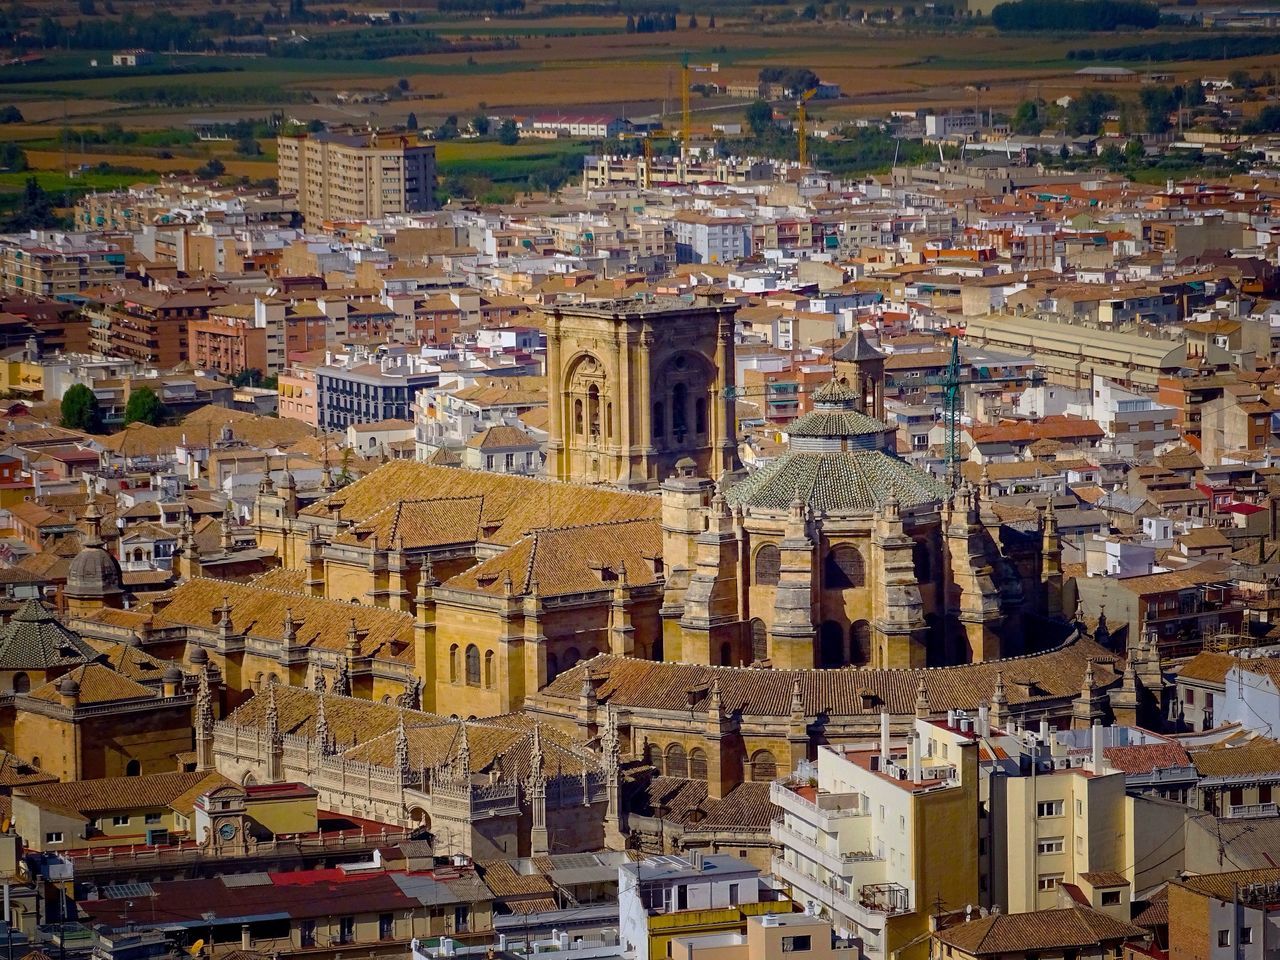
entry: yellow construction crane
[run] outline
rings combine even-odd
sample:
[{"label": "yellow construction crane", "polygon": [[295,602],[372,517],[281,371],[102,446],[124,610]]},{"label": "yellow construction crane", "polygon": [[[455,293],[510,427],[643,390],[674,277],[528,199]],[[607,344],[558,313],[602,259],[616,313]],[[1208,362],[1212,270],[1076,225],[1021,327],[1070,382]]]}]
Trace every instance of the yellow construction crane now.
[{"label": "yellow construction crane", "polygon": [[817,89],[810,89],[803,94],[798,101],[798,157],[800,168],[807,167],[808,158],[807,139],[807,101],[815,95]]}]

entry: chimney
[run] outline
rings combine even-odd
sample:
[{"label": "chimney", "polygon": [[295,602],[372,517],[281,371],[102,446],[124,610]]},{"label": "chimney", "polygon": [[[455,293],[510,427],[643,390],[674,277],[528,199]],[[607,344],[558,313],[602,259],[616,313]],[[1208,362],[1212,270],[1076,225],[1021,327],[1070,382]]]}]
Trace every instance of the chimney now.
[{"label": "chimney", "polygon": [[922,767],[920,747],[920,737],[918,731],[912,731],[908,741],[908,759],[910,770],[910,778],[913,783],[920,783],[922,779]]},{"label": "chimney", "polygon": [[249,952],[252,948],[252,938],[250,925],[246,923],[241,925],[241,949]]},{"label": "chimney", "polygon": [[1093,773],[1098,774],[1102,773],[1103,759],[1103,729],[1100,724],[1094,723],[1091,728],[1091,768]]},{"label": "chimney", "polygon": [[956,729],[956,712],[953,708],[947,711],[947,726],[952,729]]},{"label": "chimney", "polygon": [[1039,737],[1042,743],[1048,745],[1050,737],[1049,732],[1049,724],[1047,719],[1041,719],[1039,727]]},{"label": "chimney", "polygon": [[982,738],[986,738],[990,736],[990,730],[989,709],[986,704],[980,704],[978,712],[977,731],[977,735]]},{"label": "chimney", "polygon": [[881,764],[882,770],[888,762],[890,755],[890,716],[887,710],[882,710],[880,717],[880,742]]}]

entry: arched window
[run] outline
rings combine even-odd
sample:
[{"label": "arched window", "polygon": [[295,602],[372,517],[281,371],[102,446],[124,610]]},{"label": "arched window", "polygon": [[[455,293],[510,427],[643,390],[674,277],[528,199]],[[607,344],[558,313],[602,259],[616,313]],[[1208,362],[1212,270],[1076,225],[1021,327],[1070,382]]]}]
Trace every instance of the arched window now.
[{"label": "arched window", "polygon": [[583,401],[580,399],[575,399],[573,404],[574,418],[574,432],[579,435],[582,435],[584,431],[584,412]]},{"label": "arched window", "polygon": [[871,660],[871,627],[867,620],[859,620],[850,626],[850,642],[849,663],[860,666],[869,664]]},{"label": "arched window", "polygon": [[125,775],[128,777],[136,777],[141,775],[141,765],[139,760],[135,759],[128,760],[125,770]]},{"label": "arched window", "polygon": [[752,754],[750,764],[750,779],[755,782],[769,782],[777,779],[777,765],[774,755],[767,750],[760,750]]},{"label": "arched window", "polygon": [[481,680],[481,675],[480,654],[478,648],[473,644],[466,648],[465,658],[466,680],[467,684],[479,686]]},{"label": "arched window", "polygon": [[459,647],[456,643],[450,646],[449,655],[449,672],[450,680],[453,684],[459,682]]},{"label": "arched window", "polygon": [[688,427],[687,417],[688,389],[685,384],[678,383],[673,387],[672,398],[672,428],[674,436],[677,442],[682,441],[687,433]]},{"label": "arched window", "polygon": [[143,552],[140,547],[134,549],[133,556],[134,561],[139,562],[143,560]]},{"label": "arched window", "polygon": [[665,412],[664,404],[660,401],[655,401],[652,407],[652,435],[656,438],[660,438],[665,437],[666,433]]},{"label": "arched window", "polygon": [[857,548],[847,544],[843,544],[833,548],[827,555],[824,565],[824,586],[829,589],[846,589],[864,586],[866,578],[862,554]]},{"label": "arched window", "polygon": [[484,659],[484,685],[488,688],[493,688],[496,682],[495,673],[495,656],[493,651],[486,651]]},{"label": "arched window", "polygon": [[820,628],[820,667],[827,668],[837,668],[845,665],[844,646],[844,631],[839,623],[832,621],[824,621]]},{"label": "arched window", "polygon": [[721,666],[732,666],[732,646],[728,641],[721,644],[720,657]]},{"label": "arched window", "polygon": [[780,553],[778,547],[772,544],[766,544],[757,551],[755,561],[755,583],[759,585],[772,586],[778,584],[780,576]]},{"label": "arched window", "polygon": [[705,397],[700,397],[696,400],[695,411],[695,428],[698,435],[706,436],[708,430],[707,407],[707,401]]},{"label": "arched window", "polygon": [[767,627],[761,619],[757,618],[750,621],[752,662],[760,662],[768,659],[768,648]]},{"label": "arched window", "polygon": [[601,434],[601,404],[599,387],[593,383],[588,389],[588,414],[591,436],[598,439]]},{"label": "arched window", "polygon": [[674,743],[667,747],[665,758],[665,770],[667,776],[679,778],[688,778],[688,765],[685,751],[682,745]]},{"label": "arched window", "polygon": [[29,692],[31,685],[29,676],[24,672],[17,672],[13,678],[13,692],[16,694],[24,694]]},{"label": "arched window", "polygon": [[663,757],[661,749],[658,745],[650,743],[647,747],[645,753],[646,762],[655,770],[658,775],[662,775],[663,771]]},{"label": "arched window", "polygon": [[925,583],[931,581],[931,558],[928,546],[924,541],[918,541],[914,544],[912,553],[914,569],[914,575],[918,583]]},{"label": "arched window", "polygon": [[579,650],[575,647],[570,647],[564,653],[564,669],[567,670],[575,666],[581,658]]},{"label": "arched window", "polygon": [[558,659],[554,653],[547,653],[546,658],[546,664],[547,682],[549,683],[559,674],[559,666]]},{"label": "arched window", "polygon": [[689,778],[695,780],[706,780],[708,775],[708,768],[707,755],[703,749],[699,748],[695,748],[690,751],[688,756]]}]

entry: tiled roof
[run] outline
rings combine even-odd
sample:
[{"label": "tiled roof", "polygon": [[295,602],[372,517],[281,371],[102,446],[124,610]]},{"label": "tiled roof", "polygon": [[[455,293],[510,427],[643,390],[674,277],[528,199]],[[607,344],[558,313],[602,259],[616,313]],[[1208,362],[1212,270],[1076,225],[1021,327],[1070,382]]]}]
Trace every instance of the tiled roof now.
[{"label": "tiled roof", "polygon": [[32,599],[26,602],[18,609],[0,632],[0,669],[10,670],[45,669],[83,664],[98,659],[100,655],[88,642],[62,624],[54,615],[52,610],[41,601]]},{"label": "tiled roof", "polygon": [[517,427],[506,425],[496,425],[486,429],[479,434],[469,438],[466,445],[473,449],[497,449],[537,447],[537,442],[528,433]]},{"label": "tiled roof", "polygon": [[538,592],[545,596],[592,592],[611,588],[624,574],[628,585],[645,585],[657,582],[652,560],[662,554],[662,532],[660,520],[643,519],[619,521],[535,532],[512,547],[448,580],[446,586],[502,594],[509,576],[515,596],[531,593],[535,580]]},{"label": "tiled roof", "polygon": [[165,670],[173,664],[149,655],[133,644],[116,643],[86,638],[88,643],[106,657],[105,664],[121,675],[136,682],[145,684],[160,681]]},{"label": "tiled roof", "polygon": [[941,942],[975,956],[1018,954],[1033,951],[1088,947],[1133,938],[1146,938],[1145,930],[1095,910],[1077,905],[1067,908],[1036,911],[1018,914],[995,914],[944,929],[933,935]]},{"label": "tiled roof", "polygon": [[404,549],[473,543],[480,539],[484,499],[483,495],[458,498],[443,498],[428,500],[398,500],[333,538],[335,543],[359,545],[375,542],[384,551],[400,540]]},{"label": "tiled roof", "polygon": [[1116,746],[1104,748],[1104,757],[1110,766],[1127,774],[1146,774],[1161,769],[1191,766],[1191,759],[1187,752],[1180,744],[1169,742],[1124,746]]},{"label": "tiled roof", "polygon": [[1110,871],[1105,870],[1081,873],[1080,877],[1094,887],[1126,886],[1130,883],[1123,874],[1117,871]]},{"label": "tiled roof", "polygon": [[94,705],[144,699],[154,699],[158,697],[157,691],[138,683],[100,663],[92,663],[72,670],[64,676],[43,684],[31,691],[29,695],[32,699],[53,703],[61,702],[60,686],[69,677],[79,685],[77,701],[80,705]]},{"label": "tiled roof", "polygon": [[554,896],[555,886],[541,873],[524,874],[516,871],[511,862],[504,860],[497,860],[476,863],[486,885],[497,898],[509,897]]},{"label": "tiled roof", "polygon": [[1190,752],[1190,758],[1204,777],[1230,776],[1241,776],[1280,773],[1280,742],[1264,737],[1258,737],[1236,746],[1215,746]]},{"label": "tiled roof", "polygon": [[1201,875],[1174,881],[1177,885],[1215,898],[1225,903],[1230,903],[1243,886],[1261,883],[1274,883],[1280,880],[1280,867],[1269,867]]},{"label": "tiled roof", "polygon": [[394,655],[412,644],[413,620],[412,615],[359,603],[349,603],[271,588],[258,581],[247,583],[197,578],[175,587],[154,605],[167,621],[208,629],[216,628],[224,596],[231,602],[233,628],[238,632],[268,639],[280,639],[284,633],[283,623],[286,610],[291,611],[296,631],[295,643],[300,646],[331,650],[346,650],[351,621],[355,621],[361,656],[371,656],[381,653]]},{"label": "tiled roof", "polygon": [[202,792],[230,782],[219,773],[207,771],[199,771],[83,780],[19,788],[15,793],[42,808],[73,812],[88,819],[112,811],[135,811],[143,808],[166,807],[191,790],[203,786]]},{"label": "tiled roof", "polygon": [[867,511],[877,508],[893,495],[904,508],[939,502],[947,496],[946,485],[912,465],[880,451],[823,453],[791,452],[768,464],[728,491],[725,498],[730,502],[777,510],[787,510],[797,495],[816,510],[829,513]]},{"label": "tiled roof", "polygon": [[659,517],[662,504],[657,496],[481,471],[456,469],[406,460],[394,460],[300,512],[305,516],[328,517],[330,505],[341,504],[342,519],[361,522],[396,500],[480,496],[484,498],[483,522],[486,542],[512,544],[534,529],[553,528],[601,521]]},{"label": "tiled roof", "polygon": [[789,717],[793,682],[799,682],[804,714],[840,716],[879,715],[883,708],[898,715],[914,713],[919,682],[923,678],[932,710],[975,709],[992,694],[998,672],[1003,674],[1008,702],[1013,705],[1078,695],[1087,663],[1093,661],[1097,684],[1104,688],[1119,678],[1115,655],[1092,640],[1080,638],[1045,653],[1001,661],[988,661],[945,668],[893,669],[785,670],[702,666],[692,664],[649,661],[603,654],[561,673],[533,699],[577,701],[587,669],[598,680],[597,697],[620,707],[704,711],[712,682],[719,681],[724,711],[759,717]]},{"label": "tiled roof", "polygon": [[1239,661],[1233,654],[1207,651],[1202,651],[1184,663],[1177,672],[1177,677],[1218,684],[1224,683],[1227,672]]},{"label": "tiled roof", "polygon": [[[290,686],[274,686],[278,728],[283,733],[314,738],[319,700],[323,696],[325,718],[339,751],[347,759],[388,767],[396,765],[397,726],[404,719],[411,768],[433,768],[456,758],[462,743],[460,732],[464,724],[471,769],[478,773],[498,771],[510,780],[528,776],[532,750],[534,720],[520,713],[466,722],[382,703]],[[549,725],[541,724],[539,733],[544,755],[544,769],[550,777],[558,773],[575,776],[598,769],[597,756]],[[261,693],[239,706],[226,718],[228,723],[244,728],[265,729],[267,696]]]},{"label": "tiled roof", "polygon": [[893,429],[882,422],[857,411],[852,410],[836,412],[816,410],[800,417],[785,428],[786,433],[793,437],[849,437],[884,433]]}]

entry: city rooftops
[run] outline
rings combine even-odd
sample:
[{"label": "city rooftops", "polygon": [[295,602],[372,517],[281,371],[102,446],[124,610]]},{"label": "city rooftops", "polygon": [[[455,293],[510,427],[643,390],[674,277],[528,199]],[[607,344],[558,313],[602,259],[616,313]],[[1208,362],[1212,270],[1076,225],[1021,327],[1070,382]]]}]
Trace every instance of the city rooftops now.
[{"label": "city rooftops", "polygon": [[755,877],[761,873],[758,868],[734,856],[721,854],[687,857],[669,855],[654,856],[642,861],[622,865],[621,869],[635,874],[640,881],[649,882],[675,881],[698,878]]}]

